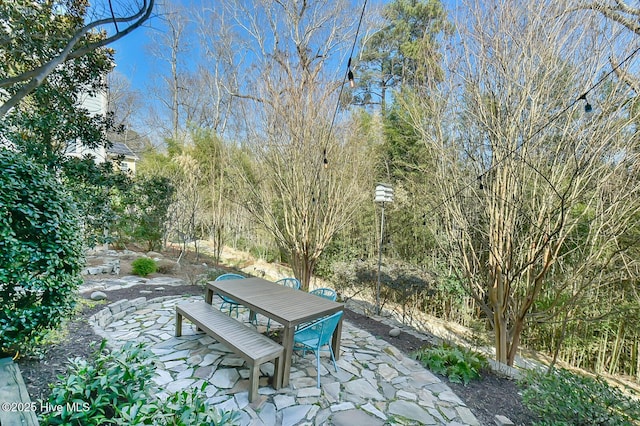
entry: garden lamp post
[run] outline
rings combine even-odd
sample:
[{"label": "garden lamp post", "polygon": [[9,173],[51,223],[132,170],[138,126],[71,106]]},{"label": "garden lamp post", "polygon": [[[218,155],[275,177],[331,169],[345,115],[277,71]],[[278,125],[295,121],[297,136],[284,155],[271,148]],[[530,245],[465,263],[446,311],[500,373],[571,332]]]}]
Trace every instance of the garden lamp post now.
[{"label": "garden lamp post", "polygon": [[385,203],[393,201],[393,190],[389,185],[383,184],[378,184],[375,189],[375,197],[374,201],[381,204],[381,225],[380,232],[379,253],[377,273],[376,298],[376,312],[378,316],[380,313],[380,282],[381,270],[382,250],[384,230],[384,223]]}]

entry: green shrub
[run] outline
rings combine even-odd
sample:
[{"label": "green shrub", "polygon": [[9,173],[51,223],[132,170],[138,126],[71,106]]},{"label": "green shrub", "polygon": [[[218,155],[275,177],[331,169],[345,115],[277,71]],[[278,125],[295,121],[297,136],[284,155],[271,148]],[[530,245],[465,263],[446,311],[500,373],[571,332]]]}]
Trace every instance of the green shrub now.
[{"label": "green shrub", "polygon": [[82,282],[81,269],[84,264],[84,256],[82,240],[82,228],[72,199],[54,175],[21,154],[0,148],[0,352],[14,352],[28,346],[43,333],[57,326],[73,309],[76,289]]},{"label": "green shrub", "polygon": [[169,213],[169,208],[174,199],[175,189],[169,178],[161,176],[137,176],[134,180],[131,188],[126,194],[121,204],[128,206],[116,227],[122,238],[130,238],[137,242],[145,242],[149,251],[158,249],[162,244],[162,239]]},{"label": "green shrub", "polygon": [[42,415],[42,425],[76,425],[88,426],[109,424],[124,425],[140,425],[144,424],[157,425],[224,425],[238,423],[238,414],[234,412],[222,412],[206,404],[201,390],[192,389],[174,393],[164,403],[152,397],[153,391],[149,386],[154,375],[154,355],[141,344],[127,343],[122,349],[111,352],[105,352],[104,340],[94,361],[90,362],[80,359],[72,360],[67,377],[59,376],[60,382],[54,386],[48,402],[51,407],[60,407]]},{"label": "green shrub", "polygon": [[155,272],[157,268],[156,263],[153,259],[145,257],[141,257],[136,259],[132,263],[132,273],[140,276],[145,277],[150,274]]},{"label": "green shrub", "polygon": [[444,344],[438,347],[420,349],[414,353],[414,357],[433,372],[447,376],[451,382],[468,384],[471,380],[480,378],[480,371],[488,366],[485,356],[468,349],[450,345]]},{"label": "green shrub", "polygon": [[524,389],[522,394],[524,405],[545,420],[534,424],[541,425],[635,425],[640,417],[640,402],[623,393],[619,388],[609,386],[603,378],[592,378],[571,373],[566,370],[560,369],[547,374],[530,370],[520,384]]}]

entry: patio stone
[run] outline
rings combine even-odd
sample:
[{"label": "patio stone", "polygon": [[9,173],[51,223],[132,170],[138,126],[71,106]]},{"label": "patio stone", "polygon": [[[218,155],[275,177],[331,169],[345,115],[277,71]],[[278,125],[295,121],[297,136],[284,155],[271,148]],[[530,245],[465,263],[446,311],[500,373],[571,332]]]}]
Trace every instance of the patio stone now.
[{"label": "patio stone", "polygon": [[273,398],[277,410],[281,410],[287,407],[291,406],[295,404],[295,398],[291,396],[287,395],[278,395]]},{"label": "patio stone", "polygon": [[217,354],[206,354],[203,358],[203,359],[199,365],[199,366],[204,367],[212,365],[217,359],[221,357],[221,355]]},{"label": "patio stone", "polygon": [[172,393],[183,390],[189,388],[189,386],[195,382],[195,380],[193,379],[186,378],[178,380],[177,380],[168,384],[165,389],[167,393]]},{"label": "patio stone", "polygon": [[399,400],[390,403],[388,409],[389,413],[401,416],[409,419],[414,420],[426,425],[434,425],[438,424],[433,416],[416,404],[411,402]]},{"label": "patio stone", "polygon": [[321,394],[321,389],[320,389],[316,387],[310,387],[306,388],[303,388],[298,390],[296,397],[300,398],[304,398],[314,396],[320,396]]},{"label": "patio stone", "polygon": [[265,425],[276,425],[276,406],[272,403],[265,403],[262,407],[258,415]]},{"label": "patio stone", "polygon": [[381,400],[385,398],[365,379],[357,379],[344,384],[345,391],[358,396],[369,399]]},{"label": "patio stone", "polygon": [[361,406],[361,409],[366,411],[371,414],[385,421],[387,420],[387,416],[381,411],[373,405],[370,403],[368,403]]},{"label": "patio stone", "polygon": [[348,426],[359,425],[376,426],[380,426],[384,425],[384,421],[378,418],[372,416],[363,411],[355,409],[352,409],[347,411],[343,411],[336,413],[331,417],[332,423],[335,426]]},{"label": "patio stone", "polygon": [[389,366],[388,364],[384,363],[385,364],[380,364],[378,367],[378,372],[382,378],[386,381],[390,381],[399,375],[398,371]]},{"label": "patio stone", "polygon": [[295,405],[297,406],[286,407],[282,412],[282,426],[292,426],[297,424],[304,418],[305,418],[311,407],[311,405]]},{"label": "patio stone", "polygon": [[238,372],[236,369],[229,368],[225,369],[220,369],[215,372],[211,378],[211,383],[215,386],[219,388],[232,388],[239,378],[240,377]]},{"label": "patio stone", "polygon": [[[183,326],[183,335],[177,339],[174,335],[174,317],[176,304],[189,300],[198,300],[202,297],[166,297],[148,300],[123,301],[109,306],[93,316],[92,324],[96,332],[106,337],[112,347],[118,347],[129,341],[148,342],[150,350],[157,356],[156,373],[151,384],[156,389],[156,397],[166,399],[170,393],[207,384],[204,391],[207,403],[220,409],[240,411],[241,425],[349,425],[364,424],[368,426],[382,425],[394,416],[423,424],[452,425],[479,425],[469,408],[437,377],[394,347],[345,321],[342,330],[341,354],[336,372],[329,357],[323,352],[320,363],[321,387],[317,389],[315,356],[308,352],[304,358],[297,352],[293,357],[289,386],[278,390],[273,389],[268,382],[274,371],[274,365],[270,362],[260,366],[261,376],[259,381],[258,398],[251,405],[248,400],[248,369],[244,360],[231,352],[229,348],[195,329],[188,321]],[[247,322],[248,310],[242,310],[239,320]],[[266,318],[259,316],[259,329],[266,325]],[[121,279],[117,285],[134,285]]]},{"label": "patio stone", "polygon": [[446,391],[438,394],[438,398],[441,400],[450,402],[462,405],[464,405],[464,404],[457,395],[450,391]]},{"label": "patio stone", "polygon": [[340,404],[332,405],[330,408],[332,412],[335,412],[349,410],[355,408],[354,404],[350,402],[344,402]]}]

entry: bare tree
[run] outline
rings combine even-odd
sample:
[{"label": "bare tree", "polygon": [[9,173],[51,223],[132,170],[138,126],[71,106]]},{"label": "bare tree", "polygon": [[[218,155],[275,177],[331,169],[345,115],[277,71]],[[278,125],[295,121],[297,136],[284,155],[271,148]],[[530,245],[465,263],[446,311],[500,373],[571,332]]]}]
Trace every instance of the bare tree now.
[{"label": "bare tree", "polygon": [[125,75],[115,70],[107,75],[107,110],[113,114],[114,125],[117,127],[129,126],[136,109],[139,108],[139,94],[131,89],[131,84]]},{"label": "bare tree", "polygon": [[167,133],[174,141],[178,141],[181,134],[184,130],[186,125],[182,100],[186,92],[197,89],[188,85],[186,67],[187,56],[191,47],[189,40],[189,26],[191,22],[187,11],[184,7],[168,3],[166,3],[162,12],[164,17],[165,31],[154,33],[152,42],[149,46],[152,55],[156,57],[159,61],[169,67],[169,72],[165,73],[161,71],[154,73],[154,77],[161,80],[161,84],[151,88],[152,93],[162,106],[164,110],[168,112],[170,125],[168,127],[160,122],[160,127],[167,129]]},{"label": "bare tree", "polygon": [[349,219],[363,198],[362,183],[367,174],[365,141],[357,139],[358,129],[336,126],[329,132],[343,73],[329,60],[346,51],[355,29],[346,2],[325,0],[308,2],[284,1],[272,2],[267,0],[254,2],[228,2],[225,12],[232,16],[239,30],[234,39],[253,59],[253,65],[242,69],[244,77],[235,96],[245,101],[246,145],[250,162],[238,170],[243,183],[243,204],[271,233],[282,250],[287,253],[295,274],[307,290],[317,259],[338,229]]},{"label": "bare tree", "polygon": [[135,125],[140,117],[139,112],[142,104],[140,92],[131,88],[131,84],[127,78],[122,74],[115,70],[107,75],[107,110],[111,115],[113,122],[112,128],[115,130],[109,131],[107,136],[110,142],[120,142],[125,144],[137,154],[141,153],[150,146],[150,140],[144,135],[135,130]]},{"label": "bare tree", "polygon": [[[11,0],[1,3],[3,23],[0,33],[0,48],[5,62],[16,53],[15,48],[25,49],[44,54],[35,60],[17,67],[12,67],[0,76],[0,89],[4,89],[2,95],[2,103],[0,107],[0,118],[36,88],[64,62],[80,57],[118,40],[142,25],[151,15],[156,0],[123,1],[115,7],[109,2],[110,7],[93,7],[88,9],[84,6],[72,5],[63,6],[52,3],[53,7],[66,8],[74,17],[75,26],[61,33],[55,27],[59,25],[58,20],[65,21],[64,15],[52,10],[48,10],[35,1],[30,8]],[[11,25],[19,25],[26,19],[36,19],[42,21],[44,27],[52,27],[52,37],[45,41],[52,49],[42,48],[43,42],[39,34],[28,34],[23,31],[14,31]],[[92,36],[98,31],[103,31],[100,36]],[[67,27],[68,20],[61,27]],[[31,9],[32,14],[25,9]]]},{"label": "bare tree", "polygon": [[[636,117],[630,117],[626,107],[630,94],[627,86],[611,78],[604,87],[593,87],[594,78],[602,74],[611,46],[605,38],[582,28],[598,28],[598,21],[590,22],[587,15],[564,14],[566,5],[561,2],[545,2],[544,7],[524,1],[486,3],[470,0],[460,33],[461,46],[448,58],[451,87],[440,92],[404,98],[405,106],[427,146],[440,158],[432,190],[437,197],[437,205],[428,213],[438,219],[433,223],[448,236],[441,239],[443,251],[449,254],[470,294],[482,308],[495,333],[496,360],[513,365],[522,334],[542,297],[552,306],[560,306],[569,300],[576,304],[588,289],[604,284],[615,275],[611,265],[628,259],[629,243],[622,238],[637,224],[639,183],[634,171],[638,153],[628,147],[634,138],[629,126]],[[597,102],[592,113],[584,113],[585,102]]]},{"label": "bare tree", "polygon": [[[571,10],[585,10],[592,11],[599,14],[611,22],[622,26],[636,35],[640,35],[640,8],[631,4],[627,1],[617,0],[600,0],[598,1],[580,1],[573,5]],[[636,95],[640,93],[640,77],[631,72],[626,72],[621,69],[616,71],[619,78],[627,83],[634,91]],[[618,64],[619,58],[613,57],[613,51],[610,59],[611,65]]]}]

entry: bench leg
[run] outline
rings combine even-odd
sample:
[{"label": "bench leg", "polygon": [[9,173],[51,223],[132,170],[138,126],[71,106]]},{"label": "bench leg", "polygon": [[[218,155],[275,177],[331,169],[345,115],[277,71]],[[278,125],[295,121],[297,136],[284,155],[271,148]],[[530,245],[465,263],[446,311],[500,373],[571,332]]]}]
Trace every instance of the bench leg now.
[{"label": "bench leg", "polygon": [[274,360],[274,376],[272,382],[274,389],[279,389],[282,387],[282,383],[284,364],[284,351]]},{"label": "bench leg", "polygon": [[258,387],[260,375],[259,365],[255,362],[251,367],[249,382],[249,402],[253,402],[258,395]]},{"label": "bench leg", "polygon": [[182,315],[178,312],[176,310],[175,324],[176,328],[175,331],[175,335],[176,337],[180,337],[182,334]]}]

